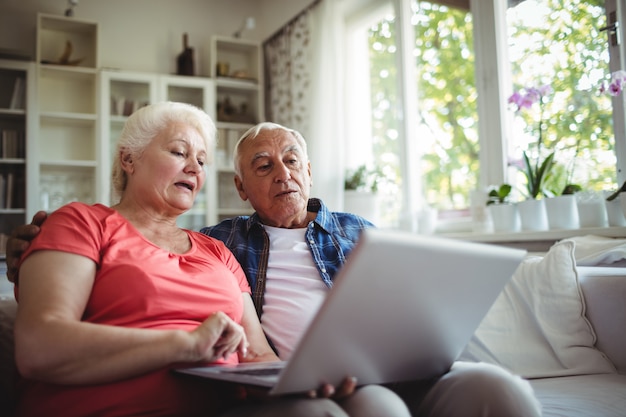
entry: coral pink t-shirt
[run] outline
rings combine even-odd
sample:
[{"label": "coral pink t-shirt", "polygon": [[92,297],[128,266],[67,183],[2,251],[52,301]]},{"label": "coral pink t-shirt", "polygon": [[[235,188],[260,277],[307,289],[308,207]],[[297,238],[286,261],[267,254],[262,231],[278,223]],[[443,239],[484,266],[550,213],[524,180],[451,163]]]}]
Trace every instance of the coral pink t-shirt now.
[{"label": "coral pink t-shirt", "polygon": [[[91,206],[80,203],[71,203],[50,215],[22,259],[34,251],[47,249],[63,251],[81,255],[93,260],[97,265],[95,281],[83,318],[87,322],[136,328],[192,330],[214,312],[223,311],[239,323],[243,313],[242,293],[250,291],[245,275],[231,252],[219,241],[196,232],[186,231],[193,245],[186,254],[174,254],[160,248],[150,242],[116,211],[99,204]],[[198,379],[174,374],[167,368],[116,383],[88,386],[62,386],[24,379],[20,385],[20,399],[17,416],[63,415],[64,417],[94,415],[102,416],[145,415],[149,416],[212,414],[223,396],[207,383]],[[227,362],[237,363],[237,355],[232,355]],[[41,285],[45,287],[45,276],[41,276]],[[19,298],[19,285],[15,293]]]}]

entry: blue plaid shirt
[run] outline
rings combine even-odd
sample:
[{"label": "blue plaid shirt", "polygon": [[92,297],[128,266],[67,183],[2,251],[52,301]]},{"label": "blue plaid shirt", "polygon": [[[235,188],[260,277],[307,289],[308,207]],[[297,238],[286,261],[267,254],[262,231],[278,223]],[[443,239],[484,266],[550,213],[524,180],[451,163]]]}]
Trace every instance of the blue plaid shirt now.
[{"label": "blue plaid shirt", "polygon": [[[328,287],[332,287],[332,282],[336,273],[344,263],[359,237],[361,231],[365,228],[374,227],[372,223],[359,216],[350,213],[330,212],[321,200],[312,198],[308,203],[308,211],[317,213],[315,220],[308,224],[305,236],[306,240],[321,278]],[[270,246],[269,238],[263,227],[258,214],[254,213],[250,216],[240,216],[225,220],[214,226],[202,228],[200,232],[223,241],[228,248],[232,251],[244,270],[251,288],[253,300],[259,317],[261,318]]]}]

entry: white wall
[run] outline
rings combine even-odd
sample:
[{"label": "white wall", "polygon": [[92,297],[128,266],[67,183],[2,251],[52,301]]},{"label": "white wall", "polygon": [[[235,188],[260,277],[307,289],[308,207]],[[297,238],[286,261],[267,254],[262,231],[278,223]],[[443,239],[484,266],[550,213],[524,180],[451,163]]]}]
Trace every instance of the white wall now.
[{"label": "white wall", "polygon": [[[199,75],[209,75],[209,36],[216,34],[230,36],[240,27],[246,17],[255,17],[256,23],[255,29],[243,32],[242,38],[264,40],[313,1],[311,0],[80,0],[75,12],[75,18],[98,22],[100,38],[99,46],[100,66],[128,70],[165,73],[174,73],[176,69],[176,57],[182,50],[182,34],[188,32],[190,46],[194,49]],[[18,50],[35,58],[37,12],[63,15],[68,4],[67,0],[0,0],[0,49]]]}]

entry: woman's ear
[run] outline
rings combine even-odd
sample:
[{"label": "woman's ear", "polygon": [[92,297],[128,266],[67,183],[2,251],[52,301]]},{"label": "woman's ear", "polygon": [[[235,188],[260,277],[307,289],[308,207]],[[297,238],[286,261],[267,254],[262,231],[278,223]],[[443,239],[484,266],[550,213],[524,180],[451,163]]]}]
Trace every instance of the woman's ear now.
[{"label": "woman's ear", "polygon": [[120,150],[120,154],[119,155],[121,168],[127,173],[132,173],[134,169],[133,163],[133,159],[132,155],[128,151],[122,150]]}]

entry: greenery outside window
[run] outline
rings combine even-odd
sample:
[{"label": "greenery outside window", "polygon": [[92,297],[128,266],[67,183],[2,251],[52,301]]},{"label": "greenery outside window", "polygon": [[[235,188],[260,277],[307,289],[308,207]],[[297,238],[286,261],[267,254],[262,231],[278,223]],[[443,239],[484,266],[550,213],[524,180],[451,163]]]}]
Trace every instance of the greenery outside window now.
[{"label": "greenery outside window", "polygon": [[[472,4],[471,11],[479,10],[474,17],[467,7],[454,7],[434,1],[403,0],[373,1],[367,3],[377,5],[360,12],[360,18],[349,20],[351,66],[347,66],[353,86],[348,88],[348,108],[353,110],[346,123],[347,167],[373,163],[386,171],[388,178],[395,178],[382,203],[384,226],[406,227],[410,211],[425,205],[435,206],[445,216],[469,216],[470,194],[477,188],[511,182],[516,190],[523,189],[524,179],[514,165],[533,139],[531,119],[517,118],[504,102],[514,89],[533,84],[550,84],[555,94],[548,117],[548,143],[557,150],[557,168],[552,179],[555,191],[565,182],[576,182],[590,189],[603,190],[615,188],[620,180],[617,170],[619,147],[613,132],[612,118],[615,111],[623,112],[614,99],[597,94],[601,81],[610,74],[607,35],[599,30],[606,22],[603,0],[562,2],[554,0],[500,1],[505,22],[500,29],[500,39],[507,39],[504,50],[484,48],[475,51],[474,37],[484,36],[485,27],[494,25],[483,8],[488,0]],[[490,96],[487,104],[478,97],[486,91],[475,83],[477,77],[485,77],[484,66],[496,68],[500,73],[493,75],[506,80],[496,99]],[[484,124],[502,124],[502,132],[484,135]],[[532,19],[523,16],[529,10],[534,14]],[[498,104],[504,108],[502,114],[497,112]],[[482,72],[478,74],[478,64],[482,64]],[[441,1],[460,4],[464,1]]]}]

